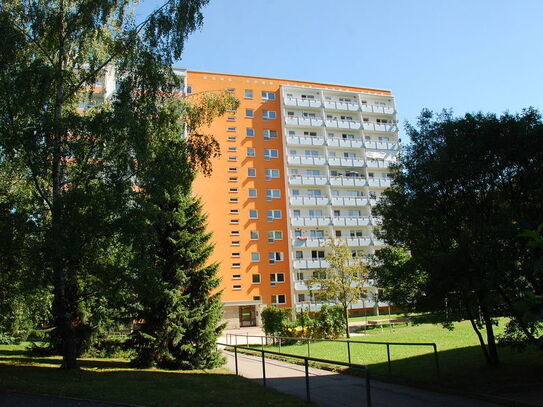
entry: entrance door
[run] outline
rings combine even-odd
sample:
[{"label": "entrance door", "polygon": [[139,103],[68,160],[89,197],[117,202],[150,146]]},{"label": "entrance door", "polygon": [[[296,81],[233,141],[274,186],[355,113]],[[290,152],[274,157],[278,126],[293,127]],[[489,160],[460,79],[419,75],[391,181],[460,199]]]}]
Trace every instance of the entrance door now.
[{"label": "entrance door", "polygon": [[245,327],[256,326],[256,313],[255,306],[240,306],[239,310],[240,320],[240,327]]}]

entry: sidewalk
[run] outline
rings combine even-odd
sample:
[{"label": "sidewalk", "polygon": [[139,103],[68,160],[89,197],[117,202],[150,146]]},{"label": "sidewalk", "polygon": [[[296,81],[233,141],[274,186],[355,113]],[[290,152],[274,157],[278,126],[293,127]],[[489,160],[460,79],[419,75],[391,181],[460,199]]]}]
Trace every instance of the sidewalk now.
[{"label": "sidewalk", "polygon": [[[491,407],[497,405],[486,401],[468,399],[453,395],[444,394],[393,384],[371,380],[371,387],[372,407],[379,407],[477,407]],[[311,401],[324,407],[366,406],[366,391],[363,378],[339,374],[325,370],[313,368],[309,368],[309,380]],[[302,366],[267,358],[265,364],[266,370],[267,386],[305,399],[306,395],[305,368]],[[238,353],[238,364],[239,374],[245,377],[262,383],[262,359],[257,356],[246,355]],[[226,367],[230,370],[235,371],[234,353],[224,351],[227,358],[227,363]]]}]

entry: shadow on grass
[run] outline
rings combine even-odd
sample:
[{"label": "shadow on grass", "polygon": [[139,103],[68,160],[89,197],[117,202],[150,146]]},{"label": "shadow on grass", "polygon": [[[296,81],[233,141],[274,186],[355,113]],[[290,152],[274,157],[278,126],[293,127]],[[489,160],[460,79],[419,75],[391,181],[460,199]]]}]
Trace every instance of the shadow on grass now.
[{"label": "shadow on grass", "polygon": [[[392,359],[390,374],[388,362],[369,364],[372,375],[377,378],[400,383],[419,385],[429,385],[429,387],[454,389],[464,391],[493,394],[512,393],[528,390],[541,390],[543,394],[543,354],[532,348],[520,354],[506,347],[499,347],[501,362],[500,366],[489,366],[485,364],[480,346],[472,346],[438,352],[439,366],[440,375],[438,376],[434,353],[394,360],[394,348],[391,348]],[[347,373],[357,374],[355,368],[347,371]]]}]

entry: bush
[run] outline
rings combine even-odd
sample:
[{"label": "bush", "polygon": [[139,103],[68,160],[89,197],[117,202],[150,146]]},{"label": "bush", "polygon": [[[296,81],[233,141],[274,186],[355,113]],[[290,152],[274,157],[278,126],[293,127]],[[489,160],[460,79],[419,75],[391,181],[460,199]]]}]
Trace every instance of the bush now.
[{"label": "bush", "polygon": [[291,308],[278,308],[274,306],[264,308],[261,314],[264,333],[269,336],[290,336],[292,329],[297,325],[292,323],[290,319],[291,313]]},{"label": "bush", "polygon": [[315,314],[314,321],[313,338],[324,338],[328,339],[337,338],[345,332],[345,324],[343,307],[339,305],[327,306],[329,305],[322,305],[321,310]]}]

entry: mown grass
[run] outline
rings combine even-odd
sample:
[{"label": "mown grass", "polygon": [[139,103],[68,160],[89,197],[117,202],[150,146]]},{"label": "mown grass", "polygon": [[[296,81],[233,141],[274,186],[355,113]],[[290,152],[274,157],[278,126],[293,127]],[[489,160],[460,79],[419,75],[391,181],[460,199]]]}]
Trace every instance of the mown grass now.
[{"label": "mown grass", "polygon": [[119,359],[81,359],[81,370],[74,372],[69,372],[59,369],[60,361],[59,357],[34,357],[29,354],[25,346],[0,345],[0,390],[73,397],[151,406],[236,406],[247,405],[249,399],[251,406],[297,406],[304,405],[305,401],[295,397],[278,392],[232,374],[224,369],[192,371],[168,371],[156,369],[135,369],[130,367],[127,360]]},{"label": "mown grass", "polygon": [[[373,375],[384,377],[401,382],[442,387],[471,392],[494,393],[516,392],[520,389],[543,389],[543,353],[530,349],[521,354],[506,347],[499,348],[502,365],[495,367],[486,366],[481,348],[469,322],[464,321],[455,324],[455,328],[451,330],[429,323],[412,326],[369,330],[367,335],[350,338],[361,343],[351,344],[351,359],[353,363],[368,364]],[[310,344],[310,356],[318,358],[347,361],[348,357],[347,343],[315,342]],[[404,342],[428,342],[437,344],[441,376],[437,377],[433,348],[429,346],[390,346],[391,369],[388,373],[387,350],[385,345],[371,344],[364,344],[363,341]],[[282,346],[282,352],[300,355],[307,355],[307,344]],[[498,335],[503,329],[506,320],[502,319],[496,330]],[[277,350],[277,345],[269,349]]]}]

